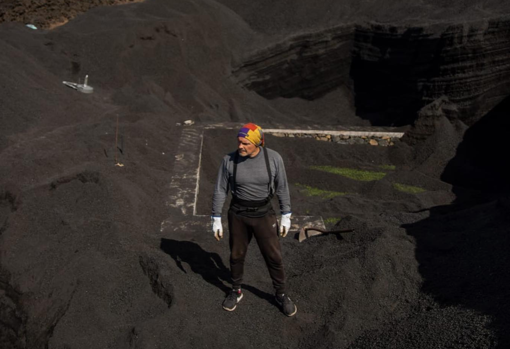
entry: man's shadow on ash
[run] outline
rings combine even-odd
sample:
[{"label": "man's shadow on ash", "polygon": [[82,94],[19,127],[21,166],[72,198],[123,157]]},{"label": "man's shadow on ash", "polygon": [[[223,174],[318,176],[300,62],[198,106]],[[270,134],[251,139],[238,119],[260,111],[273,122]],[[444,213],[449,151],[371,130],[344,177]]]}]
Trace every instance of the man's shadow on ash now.
[{"label": "man's shadow on ash", "polygon": [[[187,263],[191,269],[195,274],[199,274],[204,280],[212,285],[217,287],[227,295],[232,289],[224,283],[231,284],[230,272],[223,262],[220,256],[216,253],[208,252],[203,249],[197,243],[189,241],[181,241],[162,238],[161,240],[160,249],[169,255],[173,258],[177,266],[182,272],[187,273],[182,264]],[[246,290],[276,306],[277,306],[273,295],[260,290],[255,287],[249,285],[243,284],[243,289]]]}]

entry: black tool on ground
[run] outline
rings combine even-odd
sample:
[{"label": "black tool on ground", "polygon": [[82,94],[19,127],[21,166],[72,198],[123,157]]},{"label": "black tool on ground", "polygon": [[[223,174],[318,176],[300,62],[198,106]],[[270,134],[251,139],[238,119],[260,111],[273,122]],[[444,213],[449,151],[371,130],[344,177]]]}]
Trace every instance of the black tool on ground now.
[{"label": "black tool on ground", "polygon": [[306,228],[302,227],[299,232],[298,241],[301,242],[307,239],[308,238],[319,235],[328,234],[336,234],[343,233],[354,232],[354,229],[335,230],[329,231],[323,229],[311,227]]}]

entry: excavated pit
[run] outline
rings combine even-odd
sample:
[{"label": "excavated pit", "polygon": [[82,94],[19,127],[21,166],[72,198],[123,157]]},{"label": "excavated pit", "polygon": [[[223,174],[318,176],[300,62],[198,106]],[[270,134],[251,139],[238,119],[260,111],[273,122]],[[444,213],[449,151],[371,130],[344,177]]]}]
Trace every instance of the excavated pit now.
[{"label": "excavated pit", "polygon": [[309,100],[316,100],[337,89],[349,89],[356,115],[370,121],[372,125],[387,126],[400,126],[413,124],[421,108],[437,99],[447,97],[451,105],[448,118],[457,118],[470,125],[494,107],[509,91],[510,71],[509,44],[510,20],[487,20],[454,25],[407,26],[363,25],[344,26],[294,37],[254,53],[234,70],[234,75],[242,85],[268,99],[283,98],[301,98]]}]

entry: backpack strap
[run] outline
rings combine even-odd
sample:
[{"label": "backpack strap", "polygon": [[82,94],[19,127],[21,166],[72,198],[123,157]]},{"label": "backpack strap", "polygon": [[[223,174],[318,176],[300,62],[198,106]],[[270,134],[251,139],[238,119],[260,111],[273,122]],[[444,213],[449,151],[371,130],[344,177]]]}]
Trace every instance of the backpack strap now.
[{"label": "backpack strap", "polygon": [[233,177],[233,181],[232,185],[234,190],[234,193],[237,193],[236,182],[237,166],[239,158],[239,156],[238,151],[236,151],[234,156],[234,160]]},{"label": "backpack strap", "polygon": [[272,190],[272,175],[270,166],[269,162],[267,149],[263,148],[260,149],[263,149],[265,159],[266,167],[268,173],[269,179],[268,189],[269,195],[269,200],[271,200],[273,198],[274,194]]}]

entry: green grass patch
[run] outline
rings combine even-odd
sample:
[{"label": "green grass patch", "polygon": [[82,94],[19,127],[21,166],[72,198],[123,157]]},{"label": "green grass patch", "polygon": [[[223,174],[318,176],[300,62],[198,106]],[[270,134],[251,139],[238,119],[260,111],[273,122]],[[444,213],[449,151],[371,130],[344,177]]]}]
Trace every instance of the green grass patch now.
[{"label": "green grass patch", "polygon": [[383,170],[389,170],[393,171],[397,168],[396,167],[395,165],[380,165],[379,168]]},{"label": "green grass patch", "polygon": [[386,176],[386,172],[367,171],[348,168],[341,168],[330,166],[312,166],[311,169],[322,171],[339,175],[355,180],[360,181],[369,181],[380,180]]},{"label": "green grass patch", "polygon": [[407,193],[412,194],[416,194],[421,193],[426,191],[426,190],[420,187],[412,186],[398,183],[394,183],[393,186],[396,190]]},{"label": "green grass patch", "polygon": [[340,192],[323,190],[318,188],[313,187],[296,183],[296,186],[303,188],[306,196],[317,196],[322,197],[327,199],[334,198],[334,197],[346,195],[348,193]]},{"label": "green grass patch", "polygon": [[337,222],[341,220],[341,217],[330,217],[332,218],[328,218],[324,220],[324,223],[327,225],[333,225],[337,223]]}]

